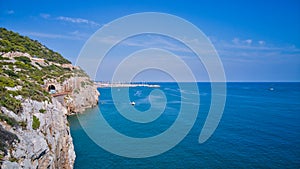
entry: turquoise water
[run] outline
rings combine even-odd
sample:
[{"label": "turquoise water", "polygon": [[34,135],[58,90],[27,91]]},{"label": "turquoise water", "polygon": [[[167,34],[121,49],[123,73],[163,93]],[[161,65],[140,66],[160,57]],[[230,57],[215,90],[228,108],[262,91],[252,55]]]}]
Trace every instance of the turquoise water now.
[{"label": "turquoise water", "polygon": [[[198,83],[200,94],[199,96],[201,101],[199,113],[196,121],[193,127],[187,136],[176,146],[172,149],[162,154],[153,157],[137,159],[118,156],[110,153],[106,151],[93,142],[85,133],[81,126],[83,125],[92,129],[97,122],[98,109],[89,109],[85,113],[80,115],[81,125],[76,115],[68,118],[74,143],[76,155],[75,169],[88,168],[300,168],[300,83],[227,83],[227,100],[223,116],[218,127],[210,139],[202,144],[198,144],[198,138],[210,107],[211,91],[209,83]],[[156,135],[168,129],[174,122],[177,116],[180,105],[180,101],[183,99],[181,93],[196,94],[191,91],[180,91],[176,83],[160,83],[160,89],[165,92],[168,102],[165,111],[161,116],[151,123],[145,124],[134,123],[124,118],[115,108],[115,104],[121,104],[112,101],[110,88],[103,88],[99,89],[101,94],[99,107],[103,116],[114,129],[128,136],[142,138]],[[131,100],[136,102],[135,108],[142,111],[149,109],[150,105],[147,97],[153,88],[139,87],[130,89]]]}]

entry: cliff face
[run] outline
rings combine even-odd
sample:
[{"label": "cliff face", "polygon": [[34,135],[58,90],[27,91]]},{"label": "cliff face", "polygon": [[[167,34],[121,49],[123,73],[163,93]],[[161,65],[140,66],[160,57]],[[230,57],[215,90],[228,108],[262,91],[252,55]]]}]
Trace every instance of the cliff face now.
[{"label": "cliff face", "polygon": [[73,89],[69,96],[65,97],[65,104],[71,114],[74,113],[79,113],[83,112],[86,108],[95,107],[98,103],[98,98],[100,94],[97,89],[97,88],[91,80],[87,77],[74,77],[69,79],[68,79],[67,83],[73,84]]},{"label": "cliff face", "polygon": [[[23,100],[21,96],[18,99],[22,100],[22,112],[17,114],[4,107],[1,107],[1,111],[5,116],[16,120],[17,126],[7,124],[7,121],[0,121],[0,126],[3,130],[11,134],[13,138],[5,155],[3,152],[2,165],[2,169],[19,168],[68,168],[72,168],[75,160],[75,155],[74,148],[67,119],[67,115],[84,111],[84,109],[98,105],[98,99],[99,93],[93,83],[89,79],[88,77],[72,77],[63,82],[63,84],[67,84],[73,89],[69,94],[55,97],[52,97],[51,102],[46,101],[40,102],[28,99]],[[10,140],[6,140],[3,142],[7,142]]]},{"label": "cliff face", "polygon": [[[22,127],[13,127],[4,122],[0,123],[5,130],[17,136],[17,138],[7,151],[7,155],[2,160],[2,168],[73,168],[75,158],[75,154],[67,118],[66,119],[67,112],[66,108],[61,105],[56,99],[52,99],[52,103],[47,102],[39,102],[27,99],[22,104],[23,108],[23,112],[15,116],[16,121],[22,121],[27,123]],[[2,112],[9,117],[13,116],[14,113],[8,110],[4,107],[2,107]],[[42,114],[39,110],[45,110]]]},{"label": "cliff face", "polygon": [[52,169],[61,168],[72,168],[75,160],[75,154],[67,118],[67,116],[73,113],[82,112],[85,108],[95,106],[98,102],[98,98],[99,94],[95,85],[81,69],[73,66],[59,54],[49,49],[37,42],[0,27],[0,123],[0,168],[48,168]]},{"label": "cliff face", "polygon": [[[59,96],[55,96],[56,100],[57,98],[61,104],[66,107],[68,111],[68,115],[69,115],[77,113],[81,113],[87,108],[93,107],[97,105],[98,103],[98,98],[100,94],[97,89],[96,85],[90,80],[90,78],[81,72],[74,75],[74,76],[67,79],[62,83],[60,83],[56,81],[47,82],[47,83],[46,87],[50,85],[54,86],[56,90],[55,93]],[[58,94],[62,93],[62,95]]]}]

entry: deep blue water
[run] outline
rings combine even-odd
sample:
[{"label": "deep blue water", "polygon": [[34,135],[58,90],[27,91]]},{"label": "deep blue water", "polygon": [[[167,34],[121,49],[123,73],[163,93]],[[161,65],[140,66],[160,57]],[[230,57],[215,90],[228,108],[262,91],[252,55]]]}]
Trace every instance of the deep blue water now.
[{"label": "deep blue water", "polygon": [[[97,121],[98,109],[89,109],[83,114],[79,115],[81,119],[81,125],[77,116],[72,116],[68,118],[70,125],[76,154],[75,169],[88,168],[300,168],[300,83],[227,83],[227,99],[225,109],[221,120],[218,127],[210,139],[202,144],[198,144],[198,137],[207,115],[210,106],[211,92],[210,83],[198,83],[200,94],[200,110],[196,121],[193,127],[187,136],[176,146],[172,149],[164,153],[157,156],[146,158],[128,158],[115,155],[106,151],[93,142],[85,133],[81,126],[82,124],[92,129]],[[99,107],[103,116],[114,129],[128,136],[141,138],[153,136],[165,131],[173,124],[176,119],[182,97],[181,93],[176,83],[161,83],[160,89],[165,92],[168,100],[167,106],[164,113],[153,122],[146,124],[135,123],[128,120],[119,114],[115,107],[115,104],[121,104],[112,101],[110,88],[99,88],[101,94]],[[150,105],[147,99],[148,95],[153,88],[139,87],[130,89],[131,100],[136,102],[135,108],[142,111],[149,109]],[[192,94],[196,94],[191,91],[183,91]]]}]

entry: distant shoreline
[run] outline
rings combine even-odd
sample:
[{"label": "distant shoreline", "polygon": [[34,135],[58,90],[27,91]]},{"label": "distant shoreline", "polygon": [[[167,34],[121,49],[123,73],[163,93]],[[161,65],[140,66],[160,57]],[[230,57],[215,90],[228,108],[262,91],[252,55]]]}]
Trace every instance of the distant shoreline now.
[{"label": "distant shoreline", "polygon": [[135,83],[110,83],[98,82],[94,82],[98,89],[99,88],[114,87],[145,87],[154,88],[158,88],[161,86],[156,84],[151,84]]}]

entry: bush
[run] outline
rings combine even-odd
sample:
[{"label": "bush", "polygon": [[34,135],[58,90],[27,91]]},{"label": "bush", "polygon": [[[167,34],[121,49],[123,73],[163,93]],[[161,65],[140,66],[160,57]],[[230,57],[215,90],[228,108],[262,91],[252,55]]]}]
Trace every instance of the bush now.
[{"label": "bush", "polygon": [[18,78],[19,76],[13,71],[8,69],[4,69],[6,70],[2,70],[4,71],[2,72],[6,74],[10,77]]},{"label": "bush", "polygon": [[13,59],[24,62],[26,64],[32,63],[31,62],[31,61],[28,57],[24,56],[19,56],[21,57],[16,57]]},{"label": "bush", "polygon": [[45,113],[47,111],[44,109],[40,109],[39,112],[41,113]]},{"label": "bush", "polygon": [[8,58],[0,56],[0,60],[10,60]]},{"label": "bush", "polygon": [[37,129],[40,127],[40,122],[38,118],[34,115],[33,116],[32,129],[36,130]]},{"label": "bush", "polygon": [[84,81],[81,81],[81,87],[84,88],[86,84]]},{"label": "bush", "polygon": [[33,66],[29,64],[26,64],[20,61],[16,61],[15,64],[18,68],[29,71],[34,71],[33,67],[32,69]]},{"label": "bush", "polygon": [[16,85],[14,81],[11,79],[7,77],[1,76],[0,77],[0,86],[3,87],[7,86],[8,87],[14,87]]}]

